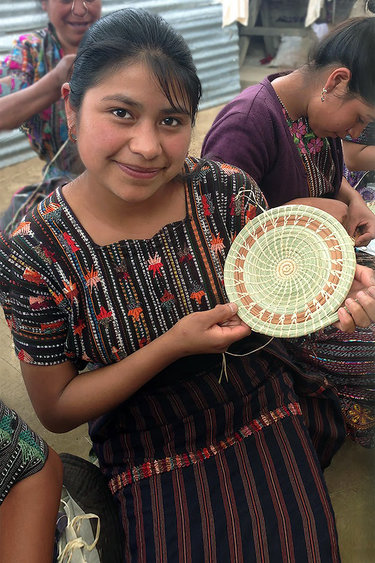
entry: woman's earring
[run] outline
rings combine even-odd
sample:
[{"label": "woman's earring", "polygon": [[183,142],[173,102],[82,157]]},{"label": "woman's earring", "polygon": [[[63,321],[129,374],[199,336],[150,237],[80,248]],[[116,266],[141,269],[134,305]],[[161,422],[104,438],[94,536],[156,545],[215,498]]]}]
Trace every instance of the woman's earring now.
[{"label": "woman's earring", "polygon": [[324,102],[325,100],[325,94],[329,91],[324,87],[322,88],[321,97],[321,102]]}]

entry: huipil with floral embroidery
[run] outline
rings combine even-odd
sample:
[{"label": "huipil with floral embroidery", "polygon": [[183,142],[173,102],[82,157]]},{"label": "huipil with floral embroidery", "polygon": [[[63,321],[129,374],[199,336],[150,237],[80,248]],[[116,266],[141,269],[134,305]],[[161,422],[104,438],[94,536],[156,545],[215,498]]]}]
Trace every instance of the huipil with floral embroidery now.
[{"label": "huipil with floral embroidery", "polygon": [[[62,190],[58,189],[25,218],[13,233],[10,242],[10,259],[6,265],[12,290],[6,306],[8,322],[13,333],[17,354],[31,363],[46,365],[58,364],[69,359],[79,367],[83,362],[105,365],[117,361],[151,341],[173,326],[180,318],[194,311],[205,310],[226,301],[223,283],[223,267],[226,254],[233,239],[248,219],[266,206],[259,191],[255,189],[246,175],[237,169],[223,165],[208,163],[201,168],[197,178],[185,182],[187,214],[183,221],[169,224],[149,240],[127,240],[102,247],[95,244],[79,223],[63,196]],[[193,171],[198,164],[196,160],[186,160],[186,172]],[[237,199],[237,194],[244,188],[247,194]]]}]

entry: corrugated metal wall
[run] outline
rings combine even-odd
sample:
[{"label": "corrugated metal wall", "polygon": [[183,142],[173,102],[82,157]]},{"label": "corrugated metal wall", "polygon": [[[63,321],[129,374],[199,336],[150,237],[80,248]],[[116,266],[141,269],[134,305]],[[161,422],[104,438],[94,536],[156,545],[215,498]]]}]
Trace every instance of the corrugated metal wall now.
[{"label": "corrugated metal wall", "polygon": [[[184,36],[190,47],[203,87],[203,95],[200,108],[204,109],[227,102],[240,91],[238,55],[238,33],[236,24],[222,28],[222,6],[218,0],[193,0],[189,1],[165,0],[138,0],[118,2],[111,0],[102,0],[103,14],[129,6],[144,8],[159,14],[169,22]],[[9,52],[13,38],[24,31],[38,29],[46,24],[46,15],[41,9],[39,0],[0,0],[0,58]],[[0,168],[34,156],[24,136],[17,131],[0,133]]]}]

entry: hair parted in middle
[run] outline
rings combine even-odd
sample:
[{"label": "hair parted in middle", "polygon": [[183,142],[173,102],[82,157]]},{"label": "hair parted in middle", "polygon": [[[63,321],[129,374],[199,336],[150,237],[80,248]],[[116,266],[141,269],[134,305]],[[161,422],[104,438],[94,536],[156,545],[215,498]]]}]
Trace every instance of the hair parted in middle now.
[{"label": "hair parted in middle", "polygon": [[142,9],[127,8],[110,13],[95,22],[86,33],[80,45],[74,65],[70,81],[70,105],[79,112],[86,91],[100,83],[106,76],[125,64],[144,63],[155,76],[162,90],[172,107],[188,111],[194,124],[201,93],[201,85],[190,50],[184,38],[159,16]]}]

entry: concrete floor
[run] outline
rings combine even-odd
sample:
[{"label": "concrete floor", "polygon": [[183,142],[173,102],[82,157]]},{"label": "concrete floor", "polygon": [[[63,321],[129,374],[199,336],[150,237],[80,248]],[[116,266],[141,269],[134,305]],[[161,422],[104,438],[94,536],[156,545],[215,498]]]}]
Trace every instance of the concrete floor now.
[{"label": "concrete floor", "polygon": [[[326,472],[326,478],[336,515],[342,559],[343,563],[375,563],[374,517],[375,513],[375,490],[374,486],[375,468],[375,452],[367,450],[347,441],[335,457],[331,467]],[[69,433],[56,435],[45,430],[36,417],[23,384],[18,362],[14,354],[9,330],[2,316],[0,320],[0,341],[3,342],[0,352],[0,396],[10,407],[15,408],[34,429],[41,434],[50,445],[59,452],[69,452],[87,458],[90,445],[85,425]],[[20,164],[0,169],[0,212],[6,207],[13,192],[24,184],[38,181],[41,176],[41,163],[36,157]],[[191,154],[199,156],[201,143],[206,132],[220,108],[214,108],[200,112],[198,116],[191,147]],[[257,63],[257,51],[253,50],[241,69],[241,83],[242,87],[261,80],[268,72],[266,68]]]}]

